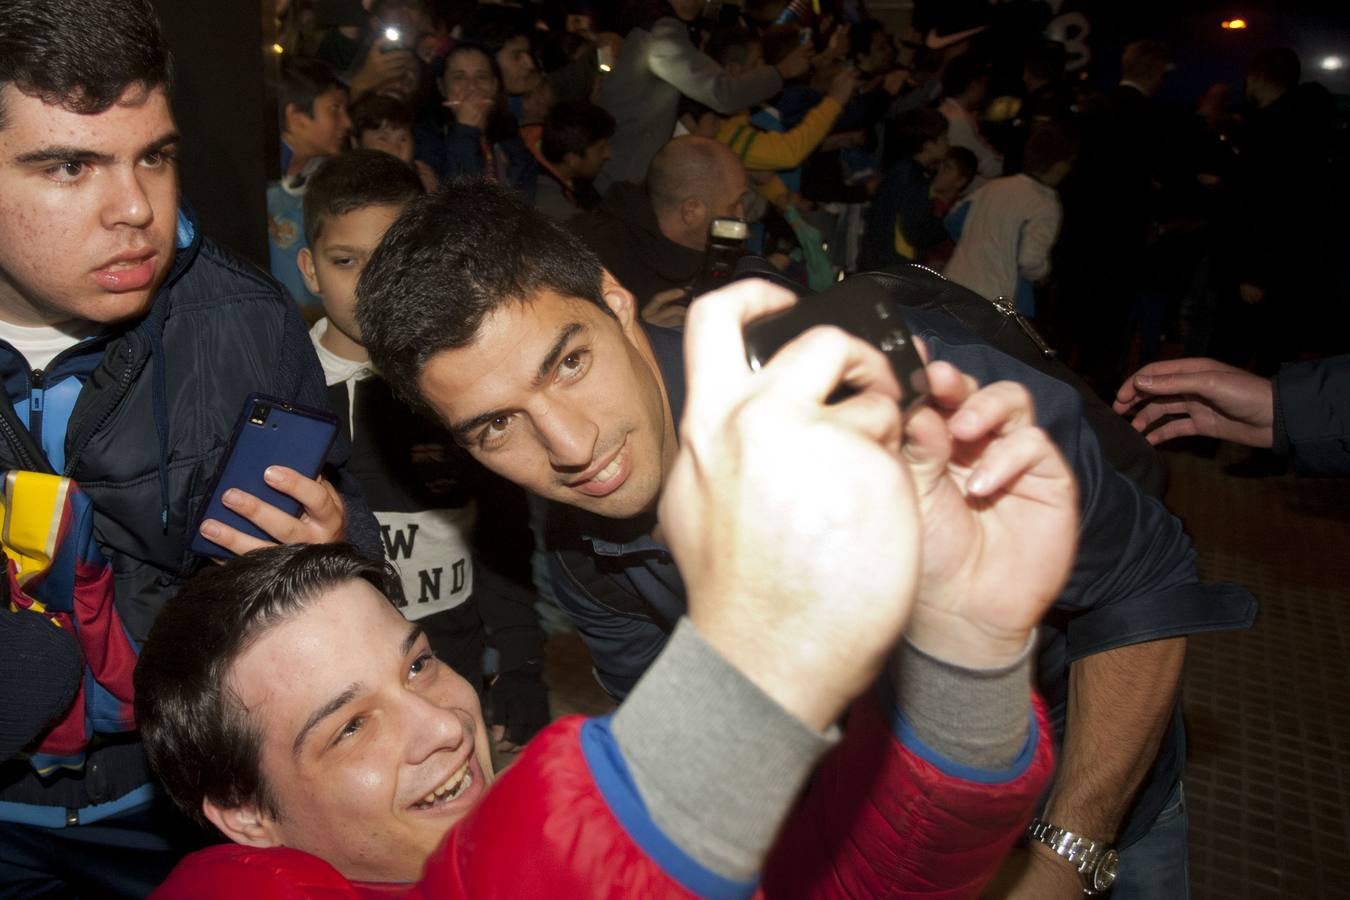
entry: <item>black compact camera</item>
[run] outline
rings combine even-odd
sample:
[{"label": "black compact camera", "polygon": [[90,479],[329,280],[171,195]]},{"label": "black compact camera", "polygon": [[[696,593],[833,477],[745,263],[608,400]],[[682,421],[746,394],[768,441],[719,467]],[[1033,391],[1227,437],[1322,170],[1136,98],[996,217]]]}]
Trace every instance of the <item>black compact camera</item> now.
[{"label": "black compact camera", "polygon": [[[803,297],[790,309],[756,320],[744,327],[744,341],[748,363],[757,371],[784,345],[811,327],[822,325],[836,326],[880,349],[887,357],[902,391],[901,408],[907,412],[927,397],[929,390],[924,364],[901,313],[901,304],[882,287],[867,279],[850,279],[836,284],[820,293]],[[764,271],[747,271],[741,266],[735,280],[745,277],[763,277],[783,285],[783,280]],[[843,399],[847,392],[830,397],[831,401]]]}]

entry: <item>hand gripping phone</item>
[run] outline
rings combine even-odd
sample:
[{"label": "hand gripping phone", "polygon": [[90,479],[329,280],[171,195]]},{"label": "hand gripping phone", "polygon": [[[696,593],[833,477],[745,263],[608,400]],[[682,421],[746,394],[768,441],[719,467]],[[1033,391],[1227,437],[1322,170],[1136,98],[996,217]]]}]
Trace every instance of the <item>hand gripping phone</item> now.
[{"label": "hand gripping phone", "polygon": [[273,537],[226,507],[221,498],[228,489],[237,488],[296,517],[302,509],[299,501],[270,487],[263,478],[264,471],[271,465],[286,466],[310,478],[319,474],[337,433],[338,421],[333,415],[254,392],[247,398],[220,467],[217,472],[203,514],[197,519],[190,548],[197,553],[216,558],[231,558],[233,553],[203,537],[199,530],[202,521],[211,518],[265,541],[274,541]]},{"label": "hand gripping phone", "polygon": [[[839,283],[818,294],[803,297],[790,309],[757,320],[744,327],[744,338],[747,360],[753,370],[758,370],[784,345],[808,329],[818,325],[833,325],[877,347],[886,355],[902,391],[901,408],[908,411],[927,397],[928,385],[924,365],[901,314],[901,305],[881,287],[865,279],[850,279]],[[844,398],[850,392],[842,391],[831,397],[831,401]]]}]

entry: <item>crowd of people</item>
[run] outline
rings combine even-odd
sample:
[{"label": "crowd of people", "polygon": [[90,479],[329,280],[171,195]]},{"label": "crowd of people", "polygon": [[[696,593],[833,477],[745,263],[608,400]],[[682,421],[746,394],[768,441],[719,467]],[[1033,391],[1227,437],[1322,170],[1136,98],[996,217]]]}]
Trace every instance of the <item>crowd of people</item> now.
[{"label": "crowd of people", "polygon": [[[1344,391],[1343,323],[1335,245],[1348,231],[1315,186],[1343,193],[1344,140],[1325,90],[1302,82],[1297,55],[1277,48],[1251,60],[1241,112],[1212,90],[1192,115],[1159,102],[1173,59],[1159,40],[1128,42],[1110,92],[1069,76],[1066,48],[1025,27],[891,32],[856,2],[442,4],[425,0],[291,0],[277,5],[278,178],[266,187],[271,277],[210,240],[177,193],[174,59],[148,0],[0,0],[0,441],[7,602],[0,613],[0,896],[783,896],[1188,897],[1181,674],[1188,634],[1250,627],[1257,603],[1241,586],[1201,583],[1183,524],[1160,503],[1163,467],[1150,445],[1186,434],[1237,441],[1322,474],[1350,473]],[[246,397],[332,412],[339,432],[318,475],[272,464],[264,478],[295,512],[233,488],[221,500],[264,538],[202,515]],[[882,349],[837,329],[812,329],[751,372],[744,326],[856,277],[921,346],[928,397],[912,406]],[[576,630],[617,713],[551,722],[542,665],[545,625]],[[217,565],[189,548],[200,535],[234,558]],[[727,247],[748,259],[725,285]],[[497,779],[492,752],[522,752]],[[1163,361],[1164,336],[1189,358]]]}]

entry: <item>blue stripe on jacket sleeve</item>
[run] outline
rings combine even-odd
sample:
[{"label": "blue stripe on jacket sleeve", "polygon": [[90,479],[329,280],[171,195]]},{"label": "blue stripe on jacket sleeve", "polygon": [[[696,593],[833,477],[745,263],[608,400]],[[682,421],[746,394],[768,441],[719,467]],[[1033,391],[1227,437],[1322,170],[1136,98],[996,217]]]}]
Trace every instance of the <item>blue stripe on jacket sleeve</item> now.
[{"label": "blue stripe on jacket sleeve", "polygon": [[740,882],[726,878],[708,869],[688,855],[669,839],[651,819],[634,783],[611,729],[611,717],[590,719],[583,724],[580,734],[581,747],[595,782],[615,818],[642,851],[676,882],[696,896],[712,898],[749,898],[757,887],[758,881]]},{"label": "blue stripe on jacket sleeve", "polygon": [[1034,760],[1040,738],[1038,724],[1034,711],[1029,714],[1030,720],[1026,743],[1010,766],[1002,770],[991,770],[978,768],[950,760],[935,751],[924,743],[906,720],[898,707],[892,702],[889,706],[893,733],[899,742],[917,756],[932,765],[945,775],[975,783],[992,785],[1010,782],[1022,776]]}]

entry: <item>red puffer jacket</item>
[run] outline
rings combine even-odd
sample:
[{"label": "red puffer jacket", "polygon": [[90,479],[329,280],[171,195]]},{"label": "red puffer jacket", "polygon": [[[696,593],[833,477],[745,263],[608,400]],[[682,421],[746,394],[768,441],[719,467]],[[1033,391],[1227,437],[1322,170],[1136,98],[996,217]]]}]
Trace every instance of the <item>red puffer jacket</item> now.
[{"label": "red puffer jacket", "polygon": [[1051,774],[1052,753],[1044,707],[1036,697],[1033,725],[1022,757],[1005,773],[965,769],[932,756],[898,719],[889,722],[872,700],[856,704],[843,743],[825,759],[769,858],[761,884],[730,882],[684,855],[648,818],[605,720],[562,719],[538,735],[516,763],[495,784],[482,804],[451,831],[415,885],[375,885],[350,882],[323,860],[295,850],[219,845],[187,857],[155,894],[155,898],[286,900],[293,898],[504,898],[543,897],[646,898],[708,896],[735,897],[922,897],[928,900],[977,896],[1026,824]]}]

